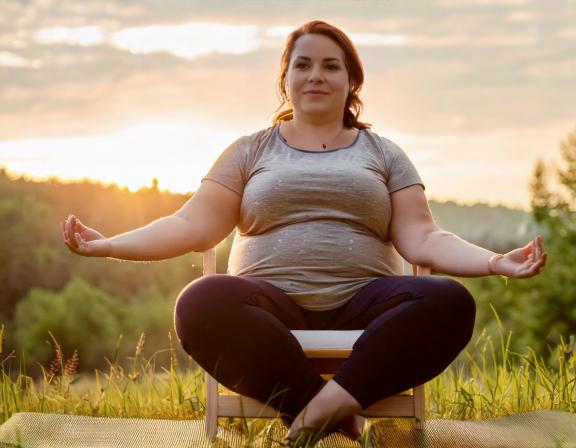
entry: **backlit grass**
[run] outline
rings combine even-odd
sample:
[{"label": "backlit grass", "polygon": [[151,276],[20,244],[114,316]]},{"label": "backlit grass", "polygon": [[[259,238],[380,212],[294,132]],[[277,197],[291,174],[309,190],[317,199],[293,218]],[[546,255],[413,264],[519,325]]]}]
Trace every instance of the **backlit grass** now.
[{"label": "backlit grass", "polygon": [[[61,413],[105,417],[172,419],[203,419],[205,406],[204,373],[199,369],[192,370],[178,365],[173,341],[169,337],[167,350],[170,354],[170,366],[156,366],[157,352],[147,358],[142,356],[144,340],[143,334],[125,369],[118,364],[117,352],[109,362],[107,371],[96,370],[93,374],[77,374],[78,357],[64,358],[58,344],[54,339],[55,357],[49,366],[42,368],[42,378],[35,380],[22,371],[15,375],[4,370],[7,361],[14,358],[14,353],[4,354],[0,343],[0,424],[18,412]],[[532,350],[522,354],[510,351],[511,333],[505,334],[501,326],[500,336],[494,339],[483,331],[442,374],[426,384],[426,417],[449,419],[484,419],[537,410],[559,410],[572,412],[576,410],[574,341],[562,341],[554,350],[554,366],[548,364]],[[270,430],[270,421],[263,419],[221,419],[220,424],[234,426],[247,432],[249,440]],[[0,341],[3,329],[0,325]]]}]

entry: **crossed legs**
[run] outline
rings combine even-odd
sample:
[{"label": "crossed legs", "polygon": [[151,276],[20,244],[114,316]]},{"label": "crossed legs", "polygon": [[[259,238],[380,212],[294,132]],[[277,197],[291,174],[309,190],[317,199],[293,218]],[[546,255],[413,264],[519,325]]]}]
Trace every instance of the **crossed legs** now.
[{"label": "crossed legs", "polygon": [[[371,282],[343,307],[325,312],[303,311],[281,290],[262,280],[222,275],[202,277],[188,285],[179,296],[175,310],[175,328],[184,349],[206,370],[221,383],[232,390],[268,403],[285,414],[292,422],[287,438],[294,440],[304,428],[324,428],[324,432],[341,429],[353,437],[359,434],[364,420],[356,414],[376,401],[432,379],[448,366],[470,339],[474,322],[475,306],[472,297],[458,282],[444,277],[416,277],[406,276],[386,277]],[[328,384],[306,358],[289,329],[365,329],[350,357]]]}]

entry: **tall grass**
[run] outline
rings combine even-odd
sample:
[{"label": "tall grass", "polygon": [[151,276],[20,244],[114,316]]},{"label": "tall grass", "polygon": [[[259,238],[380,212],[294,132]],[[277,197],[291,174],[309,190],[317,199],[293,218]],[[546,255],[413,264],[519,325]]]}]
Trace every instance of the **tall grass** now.
[{"label": "tall grass", "polygon": [[[64,413],[93,416],[174,419],[203,419],[206,400],[203,371],[179,368],[173,341],[169,332],[168,348],[154,353],[148,358],[142,356],[145,338],[143,333],[132,355],[128,360],[128,368],[121,367],[118,362],[118,349],[105,371],[95,370],[94,374],[77,374],[78,356],[65,360],[57,342],[53,337],[55,357],[47,368],[42,367],[42,379],[35,380],[22,371],[13,376],[3,368],[8,360],[14,357],[14,352],[2,357],[2,325],[0,332],[0,424],[17,412]],[[426,418],[469,419],[491,418],[525,411],[553,409],[574,412],[576,408],[576,381],[574,340],[561,342],[554,350],[556,366],[547,365],[543,358],[530,349],[523,354],[510,351],[511,332],[505,334],[497,315],[500,333],[496,339],[483,331],[442,374],[426,384]],[[158,354],[166,351],[170,352],[170,366],[157,368],[155,360]],[[228,418],[228,424],[246,429],[246,422]],[[270,428],[254,421],[250,428],[265,431]]]},{"label": "tall grass", "polygon": [[515,413],[538,410],[559,410],[571,412],[576,411],[576,353],[573,336],[568,343],[563,340],[552,350],[554,362],[550,365],[529,346],[525,354],[510,351],[512,332],[505,334],[500,319],[492,307],[499,326],[499,335],[496,341],[484,331],[462,353],[457,361],[451,364],[442,374],[426,384],[427,418],[482,419],[510,415]]}]

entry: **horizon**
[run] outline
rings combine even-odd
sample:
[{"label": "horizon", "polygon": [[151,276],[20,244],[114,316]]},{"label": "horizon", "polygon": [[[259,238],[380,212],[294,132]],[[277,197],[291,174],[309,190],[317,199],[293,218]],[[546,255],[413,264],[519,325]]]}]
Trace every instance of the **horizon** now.
[{"label": "horizon", "polygon": [[[11,172],[4,167],[0,166],[0,175],[4,174],[11,181],[21,181],[34,183],[38,184],[56,182],[62,185],[83,184],[98,186],[104,189],[116,189],[120,191],[126,191],[132,194],[136,194],[143,190],[154,188],[154,181],[158,178],[153,178],[149,184],[142,185],[136,189],[132,189],[125,185],[120,185],[113,182],[108,183],[97,179],[84,178],[72,179],[63,179],[56,176],[42,178],[38,178],[24,174],[16,174]],[[485,206],[493,208],[503,208],[531,213],[531,208],[525,209],[514,207],[501,203],[491,203],[486,201],[468,202],[463,202],[456,199],[446,199],[431,197],[427,197],[428,201],[443,204],[453,203],[459,206],[464,207]],[[158,180],[156,187],[160,193],[164,194],[183,195],[192,195],[197,191],[173,191],[168,188],[162,188]]]}]

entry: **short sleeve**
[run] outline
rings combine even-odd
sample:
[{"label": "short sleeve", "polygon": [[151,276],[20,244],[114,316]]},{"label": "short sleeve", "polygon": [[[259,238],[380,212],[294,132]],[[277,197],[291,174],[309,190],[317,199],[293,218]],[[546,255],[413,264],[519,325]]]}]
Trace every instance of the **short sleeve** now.
[{"label": "short sleeve", "polygon": [[217,182],[243,196],[244,187],[246,183],[246,178],[249,141],[250,140],[247,136],[243,136],[234,142],[222,152],[218,158],[214,163],[202,181],[209,180]]},{"label": "short sleeve", "polygon": [[389,193],[391,193],[412,185],[419,184],[425,189],[425,186],[415,167],[407,155],[398,145],[387,139],[380,137],[386,165],[388,177],[387,186]]}]

